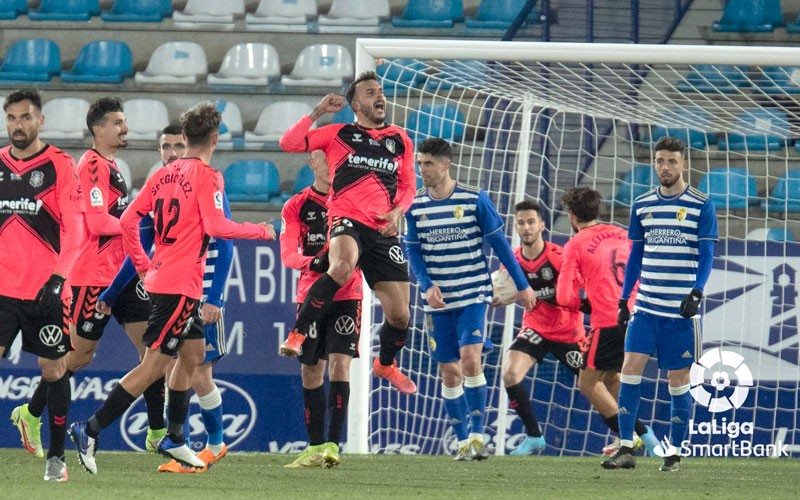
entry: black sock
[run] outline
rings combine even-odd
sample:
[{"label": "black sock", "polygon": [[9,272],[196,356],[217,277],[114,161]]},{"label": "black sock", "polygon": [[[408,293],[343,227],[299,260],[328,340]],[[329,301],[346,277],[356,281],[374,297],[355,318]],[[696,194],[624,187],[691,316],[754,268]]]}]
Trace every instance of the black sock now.
[{"label": "black sock", "polygon": [[185,442],[185,438],[183,430],[188,413],[188,409],[190,396],[189,390],[181,391],[170,389],[169,394],[169,402],[167,406],[167,425],[168,435],[173,442],[177,444]]},{"label": "black sock", "polygon": [[149,428],[154,429],[161,429],[165,427],[164,416],[165,394],[165,379],[162,377],[147,388],[143,394],[146,404]]},{"label": "black sock", "polygon": [[393,364],[396,354],[405,346],[408,328],[397,328],[391,325],[388,321],[384,321],[379,332],[380,347],[379,356],[381,365],[388,366]]},{"label": "black sock", "polygon": [[50,437],[50,445],[47,457],[60,457],[64,455],[64,450],[67,426],[66,425],[71,399],[71,388],[69,380],[69,375],[65,374],[59,380],[46,382],[47,388],[46,400],[48,408]]},{"label": "black sock", "polygon": [[534,437],[539,437],[542,435],[527,391],[524,386],[523,382],[505,388],[509,399],[509,406],[516,411],[517,414],[522,421],[525,427],[527,435]]},{"label": "black sock", "polygon": [[[40,418],[47,403],[47,381],[42,378],[34,392],[28,404],[28,410],[31,415],[35,417]],[[68,380],[73,374],[71,370],[66,370],[66,376]]]},{"label": "black sock", "polygon": [[324,443],[324,430],[326,406],[324,384],[317,388],[311,389],[303,388],[304,411],[305,423],[309,438],[309,442],[312,447]]},{"label": "black sock", "polygon": [[616,414],[609,417],[603,417],[605,422],[610,429],[618,435],[619,435],[619,431],[618,414]]},{"label": "black sock", "polygon": [[636,419],[635,424],[635,430],[636,434],[640,436],[640,437],[646,434],[647,430],[646,426],[638,419]]},{"label": "black sock", "polygon": [[350,391],[350,384],[346,381],[338,381],[329,383],[329,397],[328,402],[329,410],[328,441],[338,445],[341,440],[342,430],[347,413]]},{"label": "black sock", "polygon": [[127,409],[132,405],[136,398],[125,390],[120,383],[113,390],[99,410],[95,414],[93,418],[97,426],[96,430],[91,420],[87,428],[87,432],[90,437],[96,438],[99,431],[107,427],[124,414]]},{"label": "black sock", "polygon": [[336,293],[342,287],[326,273],[324,273],[309,289],[305,299],[299,310],[297,319],[294,327],[302,334],[307,334],[311,325],[323,316],[330,306]]}]

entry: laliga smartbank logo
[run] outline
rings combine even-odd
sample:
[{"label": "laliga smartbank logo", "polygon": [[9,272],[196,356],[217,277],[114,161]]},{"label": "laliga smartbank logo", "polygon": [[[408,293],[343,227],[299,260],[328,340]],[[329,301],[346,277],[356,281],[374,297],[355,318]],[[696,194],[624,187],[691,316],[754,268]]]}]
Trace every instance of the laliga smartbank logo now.
[{"label": "laliga smartbank logo", "polygon": [[[681,456],[744,457],[769,457],[790,456],[785,444],[753,444],[754,422],[742,422],[730,421],[724,416],[718,419],[715,414],[739,408],[744,404],[753,385],[752,373],[744,361],[744,357],[734,352],[714,348],[706,353],[690,367],[690,394],[698,404],[706,407],[711,416],[710,421],[697,422],[689,418],[689,438],[680,443],[680,450],[673,446],[666,435],[653,451],[655,455],[662,457],[674,455],[678,450]],[[716,437],[728,437],[728,443],[711,444],[711,438]],[[691,443],[694,436],[704,441],[708,444]],[[703,386],[707,383],[716,389],[715,393],[710,392]],[[732,380],[736,380],[736,385],[731,384]]]}]

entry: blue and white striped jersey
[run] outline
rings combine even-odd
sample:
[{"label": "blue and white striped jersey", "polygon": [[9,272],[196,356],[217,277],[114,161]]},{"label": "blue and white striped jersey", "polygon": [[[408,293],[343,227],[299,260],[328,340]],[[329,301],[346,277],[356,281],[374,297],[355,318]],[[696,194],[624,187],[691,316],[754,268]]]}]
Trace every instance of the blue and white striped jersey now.
[{"label": "blue and white striped jersey", "polygon": [[688,185],[682,193],[668,198],[662,195],[657,188],[636,198],[631,209],[631,218],[628,236],[633,241],[644,241],[644,249],[639,288],[634,309],[662,316],[678,318],[681,300],[691,291],[695,283],[698,265],[700,240],[718,240],[718,229],[715,207],[707,195]]},{"label": "blue and white striped jersey", "polygon": [[[232,260],[233,244],[231,240],[223,240],[219,241],[209,236],[203,280],[203,294],[201,300],[203,302],[207,302],[218,307],[222,307],[224,302],[224,288],[230,268]],[[223,210],[227,218],[231,219],[231,210],[227,195],[223,192]]]},{"label": "blue and white striped jersey", "polygon": [[[457,183],[449,198],[439,200],[433,199],[425,187],[419,190],[406,216],[408,229],[405,239],[409,252],[420,252],[431,284],[440,287],[446,308],[433,310],[425,300],[425,290],[431,286],[420,285],[425,311],[439,311],[457,309],[476,303],[492,302],[492,286],[487,259],[484,249],[484,238],[498,231],[502,231],[503,223],[486,192],[480,189]],[[420,273],[416,273],[420,282]]]}]

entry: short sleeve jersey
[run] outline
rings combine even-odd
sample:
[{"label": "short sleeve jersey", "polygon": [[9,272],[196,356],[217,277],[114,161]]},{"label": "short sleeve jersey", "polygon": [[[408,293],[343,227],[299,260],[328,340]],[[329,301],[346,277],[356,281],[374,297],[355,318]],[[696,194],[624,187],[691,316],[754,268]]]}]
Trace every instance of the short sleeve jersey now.
[{"label": "short sleeve jersey", "polygon": [[661,196],[659,188],[652,190],[635,199],[631,212],[631,221],[628,234],[631,241],[644,241],[644,250],[639,288],[634,308],[661,316],[679,318],[680,301],[691,291],[695,283],[699,258],[699,240],[718,240],[718,228],[715,207],[707,195],[688,185],[684,192],[672,197]]},{"label": "short sleeve jersey", "polygon": [[[104,212],[118,219],[128,206],[128,191],[124,178],[114,162],[108,160],[91,148],[80,158],[77,168],[82,190],[86,195],[84,201],[86,214]],[[111,283],[125,257],[121,235],[99,236],[93,234],[85,227],[85,234],[80,253],[70,273],[70,281],[73,286],[106,286]]]},{"label": "short sleeve jersey", "polygon": [[11,145],[0,149],[0,296],[30,300],[35,298],[40,287],[52,274],[57,261],[64,232],[62,222],[65,216],[77,214],[82,208],[83,199],[73,160],[70,156],[54,146],[47,145],[44,149],[30,157],[23,159],[15,158],[11,153]]},{"label": "short sleeve jersey", "polygon": [[576,342],[586,336],[582,318],[582,314],[577,310],[558,305],[556,301],[556,289],[559,275],[562,264],[562,246],[549,242],[545,242],[545,246],[541,254],[532,260],[526,259],[522,254],[522,246],[515,249],[514,253],[531,287],[536,295],[537,301],[535,307],[530,311],[525,312],[523,316],[523,327],[531,328],[544,338],[555,342],[570,343]]}]

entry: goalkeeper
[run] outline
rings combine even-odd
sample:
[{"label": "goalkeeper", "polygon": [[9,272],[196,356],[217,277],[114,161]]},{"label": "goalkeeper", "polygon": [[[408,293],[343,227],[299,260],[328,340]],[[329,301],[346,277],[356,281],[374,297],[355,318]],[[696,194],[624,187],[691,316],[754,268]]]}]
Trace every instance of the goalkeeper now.
[{"label": "goalkeeper", "polygon": [[503,223],[485,191],[458,183],[450,177],[451,147],[447,141],[431,137],[417,147],[417,159],[425,188],[418,191],[406,217],[407,223],[406,250],[420,289],[427,318],[429,341],[432,357],[439,365],[443,384],[442,389],[444,404],[459,441],[456,461],[481,460],[488,457],[483,436],[487,391],[481,356],[485,335],[485,317],[488,304],[492,299],[492,286],[486,254],[483,249],[484,239],[488,241],[504,265],[509,269],[518,290],[516,297],[528,311],[534,307],[536,299],[503,232]]}]

